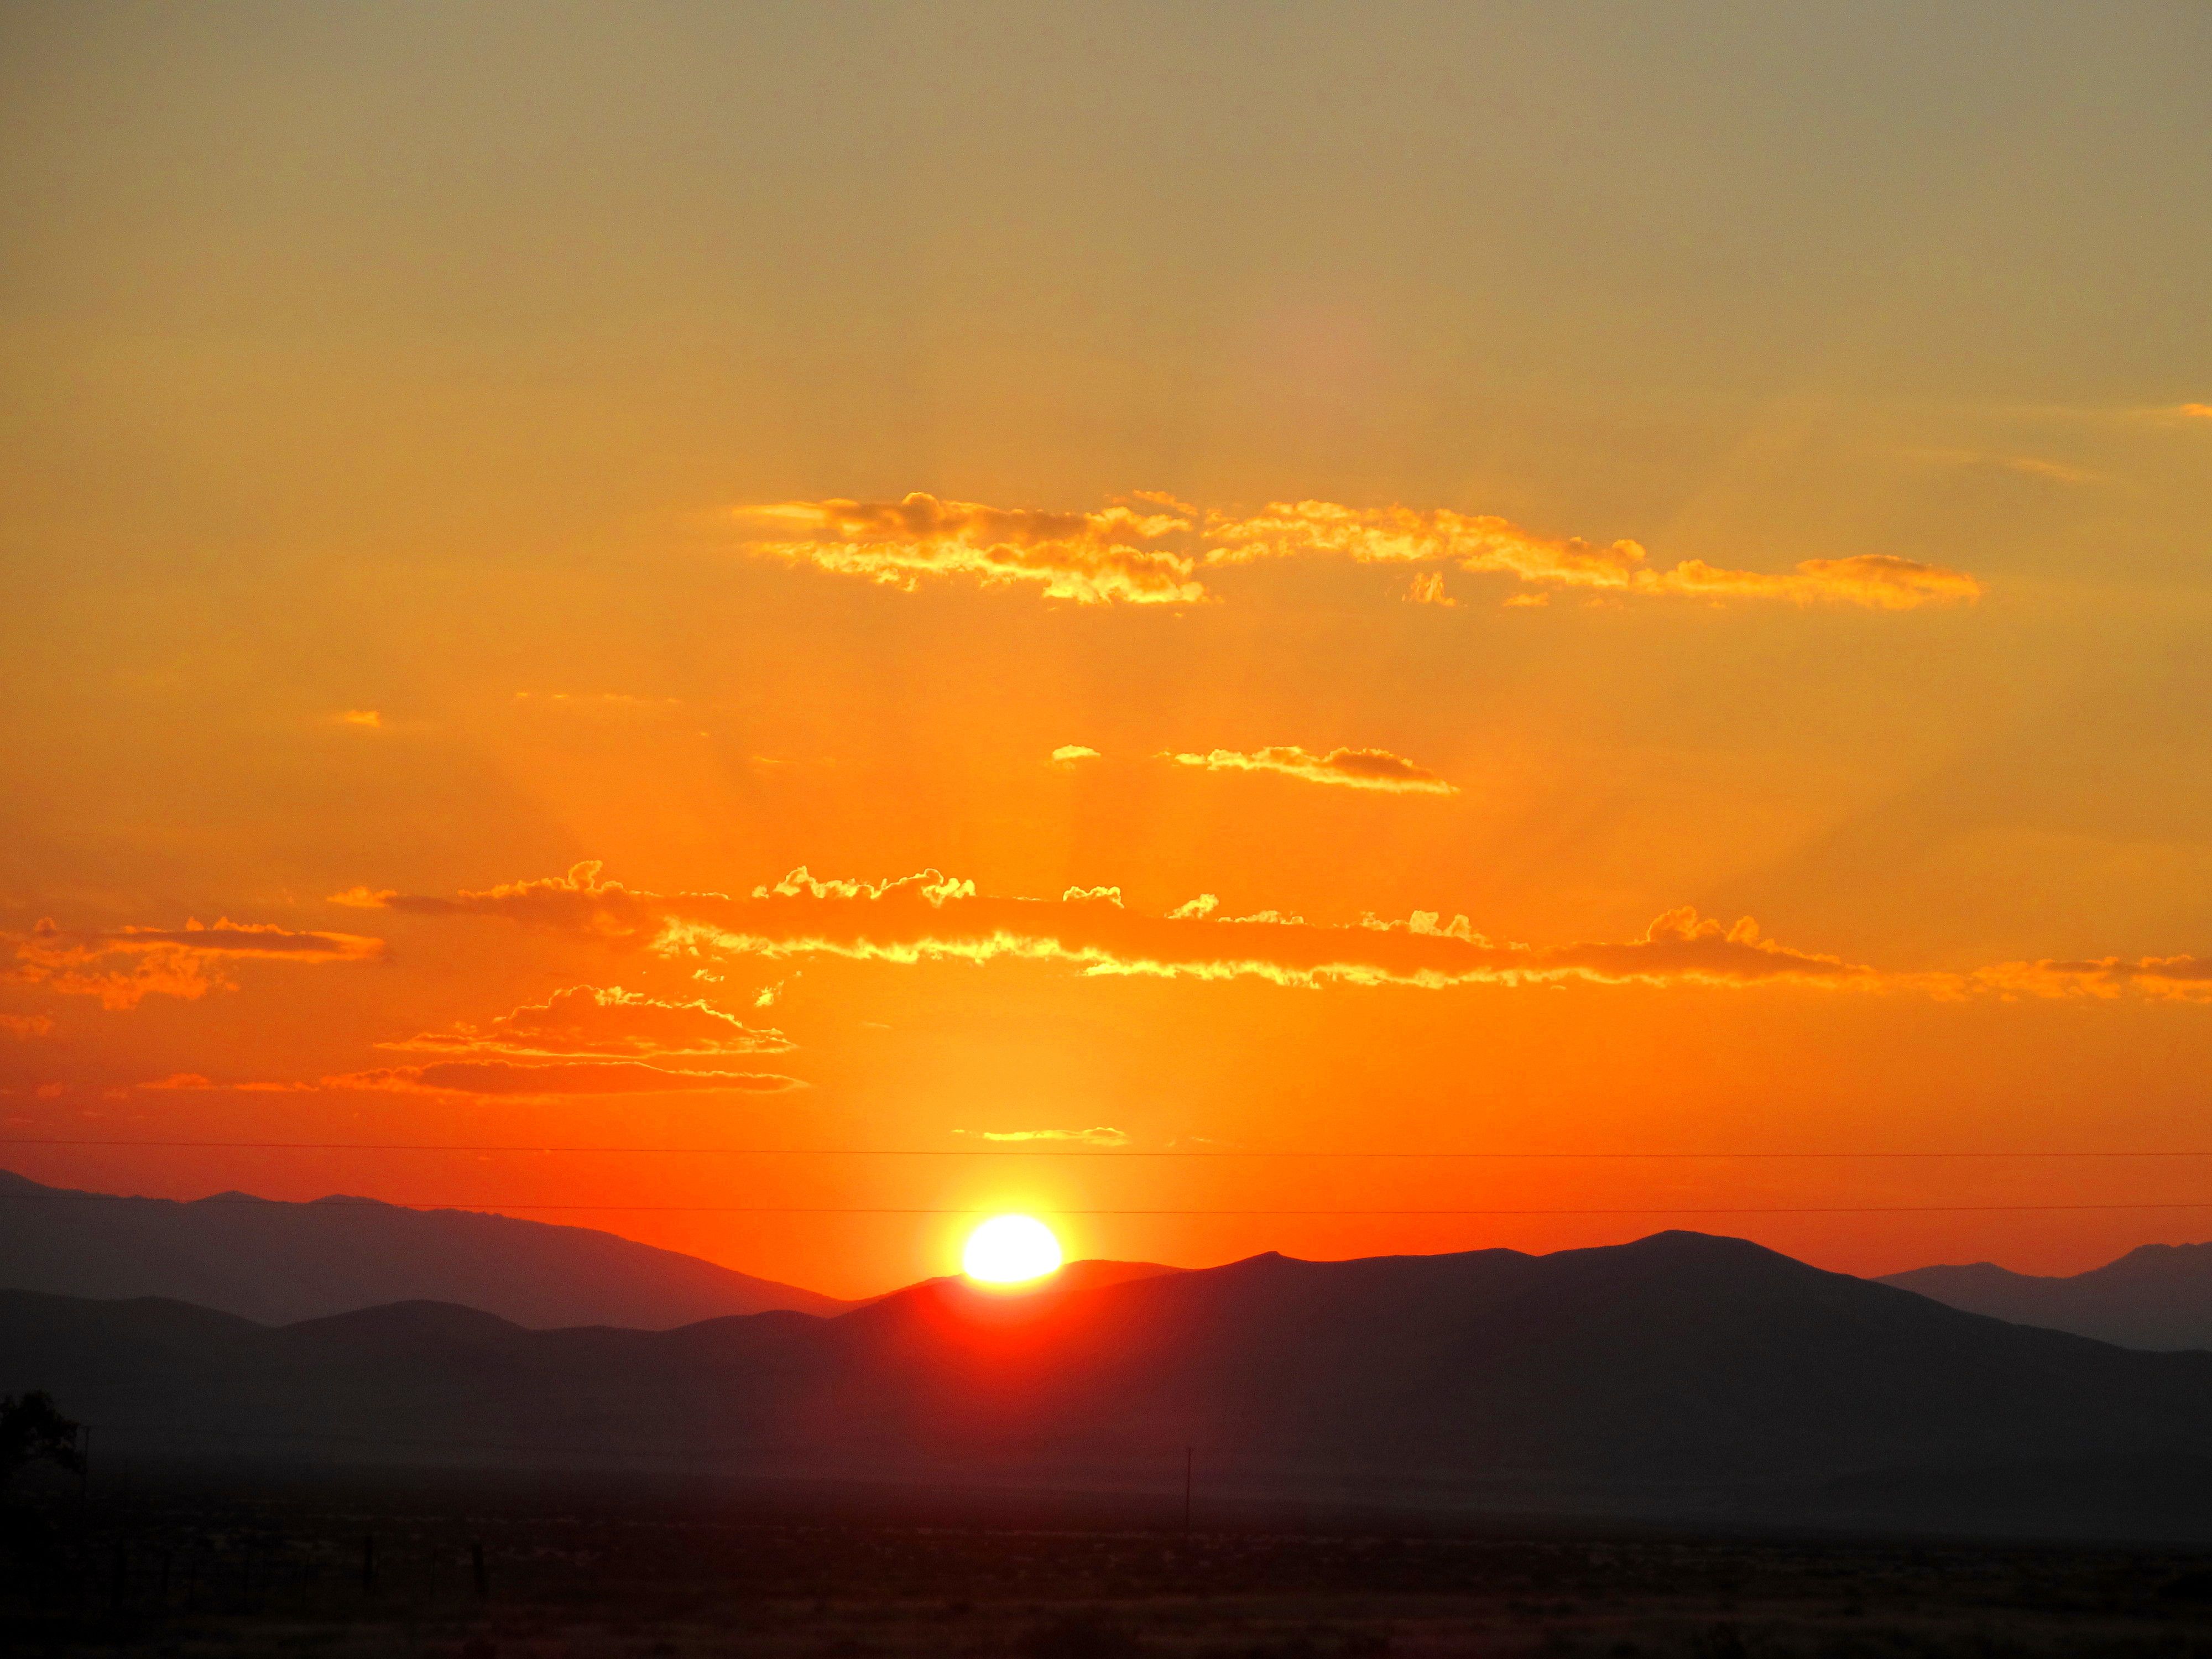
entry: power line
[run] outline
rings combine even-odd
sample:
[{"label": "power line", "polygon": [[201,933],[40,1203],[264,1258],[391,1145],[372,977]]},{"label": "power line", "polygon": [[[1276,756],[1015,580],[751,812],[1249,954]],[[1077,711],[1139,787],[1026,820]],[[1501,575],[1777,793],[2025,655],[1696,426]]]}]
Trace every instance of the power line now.
[{"label": "power line", "polygon": [[[1391,1218],[1808,1215],[2185,1211],[2212,1211],[2212,1200],[2203,1200],[2101,1203],[1781,1206],[1707,1206],[1583,1207],[1345,1207],[1341,1208],[1216,1207],[1083,1208],[1039,1206],[1048,1215],[1085,1218],[1259,1217],[1388,1217]],[[438,1211],[638,1213],[653,1212],[779,1215],[966,1216],[987,1212],[993,1206],[800,1206],[734,1205],[525,1203],[483,1200],[423,1204],[360,1198],[328,1197],[313,1201],[319,1207],[364,1206]],[[0,1193],[0,1202],[133,1202],[115,1194],[53,1192],[31,1194]],[[204,1205],[266,1205],[283,1202],[254,1197],[216,1195],[196,1200],[157,1200]]]},{"label": "power line", "polygon": [[1039,1158],[1091,1160],[1249,1158],[1416,1160],[1587,1161],[2110,1160],[2212,1158],[2212,1149],[2087,1150],[2084,1149],[1714,1151],[1590,1151],[1415,1149],[1079,1148],[1024,1145],[939,1148],[322,1142],[193,1139],[137,1139],[0,1137],[0,1146],[173,1150],[434,1152],[602,1155],[864,1158]]}]

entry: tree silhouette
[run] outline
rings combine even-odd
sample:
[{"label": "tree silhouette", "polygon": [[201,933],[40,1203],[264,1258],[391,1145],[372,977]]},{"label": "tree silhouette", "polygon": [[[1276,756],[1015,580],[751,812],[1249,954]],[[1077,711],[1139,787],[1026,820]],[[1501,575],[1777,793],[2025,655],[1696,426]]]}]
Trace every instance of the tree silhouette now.
[{"label": "tree silhouette", "polygon": [[21,1395],[0,1398],[0,1487],[4,1487],[20,1470],[35,1462],[51,1462],[73,1472],[82,1468],[82,1457],[76,1445],[80,1425],[60,1413],[48,1393],[35,1390]]}]

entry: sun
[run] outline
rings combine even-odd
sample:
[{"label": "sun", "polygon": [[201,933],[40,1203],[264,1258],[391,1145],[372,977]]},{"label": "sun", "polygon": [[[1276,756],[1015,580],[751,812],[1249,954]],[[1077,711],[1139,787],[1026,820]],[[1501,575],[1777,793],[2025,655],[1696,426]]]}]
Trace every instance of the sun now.
[{"label": "sun", "polygon": [[1063,1253],[1055,1235],[1042,1222],[1024,1214],[1005,1214],[991,1218],[979,1224],[969,1237],[963,1255],[963,1267],[969,1278],[984,1284],[1011,1285],[1033,1280],[1051,1273],[1061,1266]]}]

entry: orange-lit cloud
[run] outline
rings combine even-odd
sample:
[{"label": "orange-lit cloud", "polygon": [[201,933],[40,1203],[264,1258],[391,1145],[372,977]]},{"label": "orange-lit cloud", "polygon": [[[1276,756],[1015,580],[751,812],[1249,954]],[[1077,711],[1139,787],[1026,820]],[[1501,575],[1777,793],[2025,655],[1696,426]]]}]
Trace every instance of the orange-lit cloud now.
[{"label": "orange-lit cloud", "polygon": [[566,876],[502,884],[481,891],[464,891],[451,897],[413,896],[358,887],[332,896],[332,902],[362,908],[384,908],[410,915],[494,916],[556,931],[593,934],[610,939],[628,939],[657,926],[660,913],[656,897],[600,880],[601,862],[589,860],[573,866]]},{"label": "orange-lit cloud", "polygon": [[217,1082],[203,1073],[176,1073],[162,1078],[137,1084],[138,1089],[160,1092],[210,1092],[219,1091],[265,1093],[314,1092],[319,1086],[315,1083],[258,1080]]},{"label": "orange-lit cloud", "polygon": [[781,1075],[722,1071],[678,1071],[629,1060],[529,1064],[500,1060],[468,1060],[375,1069],[322,1079],[319,1086],[326,1090],[350,1089],[526,1098],[708,1091],[780,1092],[805,1086],[798,1079]]},{"label": "orange-lit cloud", "polygon": [[667,1095],[707,1093],[779,1095],[789,1088],[806,1088],[801,1080],[757,1071],[680,1071],[637,1060],[576,1060],[527,1064],[514,1060],[435,1060],[420,1066],[380,1066],[297,1082],[247,1079],[220,1082],[196,1071],[182,1071],[137,1085],[162,1093],[236,1093],[240,1095],[318,1095],[357,1090],[404,1095],[479,1095],[502,1099],[560,1099],[575,1095]]},{"label": "orange-lit cloud", "polygon": [[2179,404],[2175,411],[2185,418],[2212,421],[2212,404],[2191,402]]},{"label": "orange-lit cloud", "polygon": [[1067,769],[1084,761],[1102,758],[1101,752],[1085,744],[1064,744],[1054,750],[1051,758],[1053,764]]},{"label": "orange-lit cloud", "polygon": [[1272,909],[1224,917],[1215,896],[1204,893],[1159,916],[1127,909],[1118,888],[1071,889],[1058,900],[981,896],[975,883],[930,871],[884,881],[817,878],[804,867],[748,895],[647,893],[601,879],[597,862],[577,865],[568,875],[441,898],[392,895],[386,907],[417,915],[501,918],[679,957],[757,957],[779,961],[816,956],[892,963],[1019,962],[1060,963],[1086,974],[1212,981],[1255,978],[1285,986],[1519,986],[1575,981],[1607,985],[1747,987],[1782,984],[1957,998],[1978,995],[2212,1000],[2212,957],[2008,963],[1960,973],[1881,969],[1771,939],[1747,917],[1729,925],[1685,906],[1659,916],[1636,939],[1544,945],[1492,939],[1474,930],[1466,917],[1418,911],[1407,920],[1322,925]]},{"label": "orange-lit cloud", "polygon": [[383,723],[380,711],[370,709],[354,709],[343,712],[337,717],[340,723],[363,730],[380,730]]},{"label": "orange-lit cloud", "polygon": [[217,1081],[200,1073],[181,1073],[137,1085],[138,1089],[170,1092],[309,1093],[356,1091],[532,1099],[680,1092],[779,1092],[806,1086],[798,1079],[773,1074],[717,1071],[678,1071],[627,1060],[530,1064],[501,1060],[468,1060],[374,1069],[304,1081]]},{"label": "orange-lit cloud", "polygon": [[1445,592],[1444,579],[1441,572],[1429,572],[1417,574],[1412,579],[1407,596],[1408,602],[1455,609],[1459,601]]},{"label": "orange-lit cloud", "polygon": [[[1660,569],[1638,543],[1542,536],[1498,517],[1398,506],[1362,508],[1316,501],[1273,503],[1255,515],[1200,511],[1164,497],[1141,494],[1099,511],[1071,513],[1002,508],[914,494],[896,502],[836,500],[766,504],[735,509],[742,538],[753,553],[914,590],[923,576],[963,574],[991,586],[1028,585],[1047,596],[1089,603],[1192,604],[1207,598],[1199,568],[1290,557],[1338,556],[1364,563],[1427,565],[1511,575],[1530,583],[1633,595],[1840,604],[1892,611],[1978,599],[1982,584],[1967,574],[1882,553],[1802,561],[1785,573],[1729,570],[1694,559]],[[1440,569],[1417,575],[1411,598],[1445,604]]]},{"label": "orange-lit cloud", "polygon": [[553,992],[544,1004],[524,1005],[480,1026],[458,1026],[449,1030],[428,1032],[385,1047],[450,1053],[545,1057],[590,1055],[641,1059],[785,1052],[794,1045],[772,1029],[754,1028],[701,1000],[672,1003],[612,988],[577,986]]},{"label": "orange-lit cloud", "polygon": [[1295,745],[1267,747],[1249,753],[1216,749],[1206,753],[1172,753],[1161,757],[1180,766],[1206,769],[1268,772],[1318,783],[1400,793],[1453,794],[1455,787],[1434,773],[1384,750],[1340,748],[1319,756]]},{"label": "orange-lit cloud", "polygon": [[197,1000],[211,990],[236,988],[222,970],[229,961],[256,959],[304,963],[367,961],[380,957],[386,947],[380,939],[342,933],[293,931],[272,925],[234,923],[226,919],[208,927],[191,920],[180,930],[128,927],[108,930],[71,931],[43,919],[30,932],[0,936],[14,948],[15,963],[0,978],[35,985],[60,994],[94,996],[111,1009],[131,1008],[149,994]]},{"label": "orange-lit cloud", "polygon": [[519,708],[550,713],[578,714],[594,718],[623,719],[672,715],[683,711],[686,706],[682,699],[672,697],[647,697],[622,693],[571,694],[519,691],[513,700]]},{"label": "orange-lit cloud", "polygon": [[55,1028],[52,1019],[47,1016],[0,1013],[0,1035],[20,1039],[27,1039],[51,1035]]},{"label": "orange-lit cloud", "polygon": [[2100,482],[2102,476],[2088,469],[2036,456],[1955,449],[1939,449],[1920,452],[1929,460],[1967,473],[1998,472],[2050,483],[2073,486]]},{"label": "orange-lit cloud", "polygon": [[1145,916],[1110,905],[957,896],[932,903],[924,895],[945,881],[928,872],[910,889],[896,884],[865,901],[787,894],[672,913],[653,944],[660,951],[781,957],[817,954],[887,962],[1021,960],[1063,963],[1090,974],[1218,981],[1253,976],[1287,986],[1528,984],[1570,979],[1608,983],[1742,985],[1789,980],[1822,984],[1879,983],[1875,970],[1764,940],[1747,920],[1729,928],[1686,910],[1668,914],[1638,940],[1544,947],[1492,940],[1474,932],[1465,918],[1418,912],[1410,920],[1323,927],[1268,912],[1241,918]]},{"label": "orange-lit cloud", "polygon": [[954,1130],[955,1135],[975,1135],[986,1141],[997,1143],[1061,1142],[1100,1146],[1120,1146],[1127,1145],[1131,1138],[1123,1131],[1106,1125],[1079,1129],[1054,1128],[998,1132]]},{"label": "orange-lit cloud", "polygon": [[990,586],[1030,586],[1048,597],[1084,603],[1189,604],[1205,598],[1190,556],[1158,545],[1161,538],[1191,528],[1188,515],[1148,502],[1085,514],[1000,508],[915,493],[896,502],[835,500],[750,506],[737,509],[741,534],[753,552],[913,591],[923,576],[964,575]]},{"label": "orange-lit cloud", "polygon": [[1881,553],[1800,562],[1788,574],[1729,570],[1692,559],[1663,570],[1649,565],[1644,548],[1627,539],[1605,544],[1536,534],[1493,515],[1470,516],[1443,509],[1361,508],[1311,501],[1274,504],[1249,519],[1209,514],[1206,532],[1211,562],[1329,554],[1371,563],[1451,564],[1467,571],[1504,573],[1529,582],[1624,593],[1707,599],[1778,599],[1804,604],[1830,602],[1891,610],[1976,599],[1983,592],[1979,582],[1966,574]]},{"label": "orange-lit cloud", "polygon": [[2212,957],[2180,955],[2164,957],[2046,960],[2005,963],[1978,970],[1972,977],[1977,987],[2005,994],[2039,997],[2112,999],[2132,994],[2161,1000],[2212,1001]]},{"label": "orange-lit cloud", "polygon": [[883,882],[818,879],[804,867],[746,896],[701,893],[659,896],[602,880],[597,862],[578,865],[567,875],[444,898],[392,896],[386,907],[418,915],[490,916],[681,956],[753,956],[778,960],[816,955],[895,963],[1016,960],[1061,963],[1087,973],[1212,980],[1256,977],[1290,986],[1522,984],[1571,979],[1601,982],[1743,984],[1789,981],[1829,985],[1880,985],[1876,970],[1765,940],[1747,919],[1729,927],[1686,909],[1668,913],[1637,940],[1545,947],[1492,940],[1473,931],[1466,918],[1419,911],[1408,920],[1324,927],[1273,911],[1221,919],[1195,901],[1164,917],[1124,909],[1115,889],[1073,890],[1057,901],[979,896],[975,884],[931,871]]}]

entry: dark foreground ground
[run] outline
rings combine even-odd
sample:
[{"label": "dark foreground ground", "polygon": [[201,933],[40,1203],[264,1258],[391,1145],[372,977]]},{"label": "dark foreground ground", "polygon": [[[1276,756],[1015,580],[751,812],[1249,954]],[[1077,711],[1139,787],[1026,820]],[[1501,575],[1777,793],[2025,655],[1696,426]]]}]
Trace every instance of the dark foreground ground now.
[{"label": "dark foreground ground", "polygon": [[2008,1654],[2212,1656],[2212,1552],[2165,1548],[1582,1534],[1567,1528],[1470,1530],[1366,1515],[1200,1514],[1186,1534],[1179,1499],[1072,1505],[1046,1500],[760,1491],[740,1494],[399,1481],[161,1479],[140,1473],[85,1499],[58,1483],[12,1495],[0,1559],[0,1654],[422,1656],[471,1659],[673,1659],[675,1656],[1020,1656],[1022,1659],[1334,1659],[1335,1656],[1522,1654],[1613,1659]]}]

